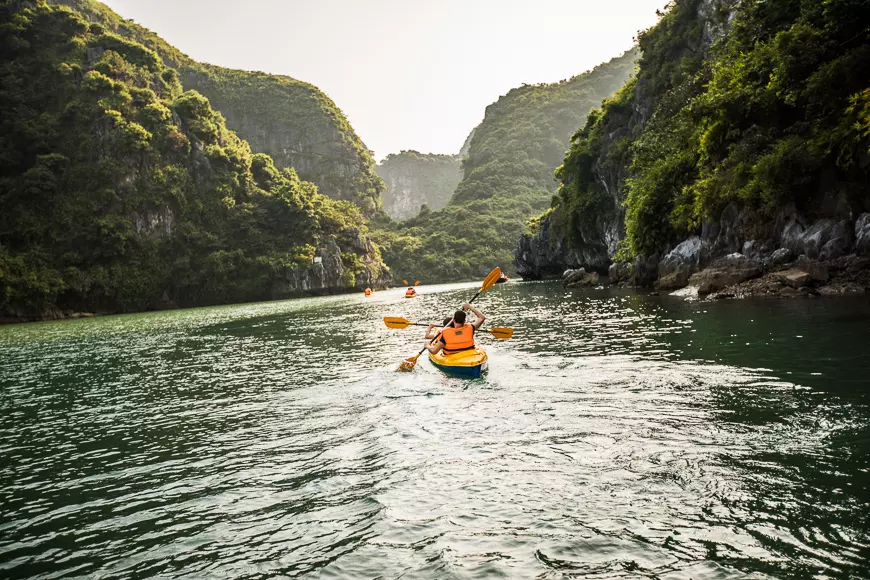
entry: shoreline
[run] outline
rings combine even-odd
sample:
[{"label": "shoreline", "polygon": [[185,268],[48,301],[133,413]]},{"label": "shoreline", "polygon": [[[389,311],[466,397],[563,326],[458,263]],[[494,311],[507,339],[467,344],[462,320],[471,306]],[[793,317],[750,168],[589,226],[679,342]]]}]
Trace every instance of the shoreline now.
[{"label": "shoreline", "polygon": [[829,260],[812,260],[803,255],[794,260],[781,260],[775,263],[763,263],[752,260],[739,253],[733,253],[714,262],[707,267],[691,273],[684,271],[675,274],[661,274],[650,284],[636,284],[632,276],[620,276],[617,264],[611,267],[609,277],[603,277],[593,271],[587,272],[584,268],[566,270],[560,278],[564,287],[569,288],[598,286],[604,283],[614,286],[647,290],[657,294],[671,294],[696,297],[700,300],[744,299],[752,297],[791,298],[847,295],[858,296],[870,294],[870,257],[852,254]]},{"label": "shoreline", "polygon": [[[180,306],[174,303],[170,303],[147,309],[137,310],[104,311],[92,312],[56,309],[36,317],[18,317],[0,316],[0,326],[46,322],[62,321],[122,315],[202,308],[264,303],[318,297],[348,295],[356,293],[362,293],[364,289],[341,289],[336,288],[317,291],[310,291],[295,293],[285,296],[268,298],[260,300],[249,300],[237,302],[230,302],[206,304],[194,304]],[[377,291],[383,291],[399,287],[387,287],[385,288],[377,288]]]}]

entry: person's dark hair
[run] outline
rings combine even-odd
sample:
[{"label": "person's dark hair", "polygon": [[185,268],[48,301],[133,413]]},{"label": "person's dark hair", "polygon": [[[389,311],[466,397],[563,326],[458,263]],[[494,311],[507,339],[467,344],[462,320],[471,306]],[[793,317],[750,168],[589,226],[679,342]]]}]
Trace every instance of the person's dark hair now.
[{"label": "person's dark hair", "polygon": [[466,314],[463,310],[459,310],[454,314],[453,319],[456,323],[461,325],[465,323],[466,319]]},{"label": "person's dark hair", "polygon": [[448,317],[446,318],[445,318],[442,324],[442,327],[446,327],[446,326],[450,325],[453,319],[452,317]]}]

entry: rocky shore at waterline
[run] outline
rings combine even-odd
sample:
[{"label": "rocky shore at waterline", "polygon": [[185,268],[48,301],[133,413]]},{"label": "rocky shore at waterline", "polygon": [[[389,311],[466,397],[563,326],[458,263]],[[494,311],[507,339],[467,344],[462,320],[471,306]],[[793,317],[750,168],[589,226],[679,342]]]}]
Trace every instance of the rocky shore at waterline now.
[{"label": "rocky shore at waterline", "polygon": [[[853,254],[830,260],[811,260],[802,254],[795,260],[771,265],[754,261],[741,254],[732,254],[687,278],[684,284],[676,283],[671,276],[657,280],[651,288],[655,292],[680,294],[710,300],[758,297],[779,297],[786,298],[843,295],[850,294],[870,294],[870,258]],[[567,288],[598,287],[605,283],[626,287],[637,287],[628,279],[621,279],[615,266],[615,276],[608,278],[582,268],[565,270],[562,277],[563,286]]]},{"label": "rocky shore at waterline", "polygon": [[[774,296],[789,297],[869,293],[870,289],[870,213],[865,212],[853,220],[820,219],[807,225],[793,216],[772,225],[777,234],[743,242],[747,228],[741,228],[739,215],[724,219],[715,226],[706,225],[701,235],[688,238],[663,255],[636,258],[633,263],[619,262],[609,265],[606,281],[614,285],[651,289],[661,293],[678,291],[711,299]],[[599,262],[578,267],[570,262],[561,278],[566,287],[598,286],[604,279]],[[537,263],[529,278],[542,277],[547,271]],[[548,266],[551,272],[558,265],[555,261]]]}]

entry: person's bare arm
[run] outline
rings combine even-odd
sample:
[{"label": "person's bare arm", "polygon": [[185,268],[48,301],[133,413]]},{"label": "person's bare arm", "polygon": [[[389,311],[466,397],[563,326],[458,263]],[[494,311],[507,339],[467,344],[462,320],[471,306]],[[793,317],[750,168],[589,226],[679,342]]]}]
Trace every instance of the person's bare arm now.
[{"label": "person's bare arm", "polygon": [[432,343],[427,341],[424,346],[430,353],[434,354],[438,354],[441,350],[445,346],[443,342],[439,340],[438,342]]},{"label": "person's bare arm", "polygon": [[484,314],[478,309],[470,304],[464,304],[463,309],[467,311],[470,310],[475,314],[476,318],[475,322],[471,324],[474,326],[475,330],[479,329],[485,320]]}]

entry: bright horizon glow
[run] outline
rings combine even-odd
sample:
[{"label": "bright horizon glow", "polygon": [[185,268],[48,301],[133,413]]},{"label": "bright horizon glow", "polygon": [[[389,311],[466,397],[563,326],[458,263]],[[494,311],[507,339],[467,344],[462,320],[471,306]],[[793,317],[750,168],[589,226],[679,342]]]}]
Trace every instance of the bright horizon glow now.
[{"label": "bright horizon glow", "polygon": [[581,74],[631,48],[638,31],[657,23],[656,10],[664,7],[666,0],[445,0],[428,3],[410,0],[326,0],[303,2],[295,0],[249,0],[243,4],[227,0],[103,0],[116,12],[145,26],[194,59],[219,66],[285,75],[314,85],[329,96],[346,115],[354,129],[378,160],[408,148],[424,152],[456,154],[468,134],[483,119],[485,108],[513,88],[526,84],[552,83]]}]

